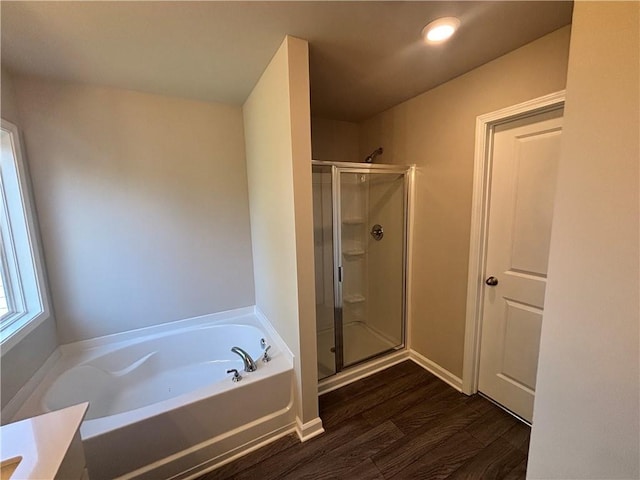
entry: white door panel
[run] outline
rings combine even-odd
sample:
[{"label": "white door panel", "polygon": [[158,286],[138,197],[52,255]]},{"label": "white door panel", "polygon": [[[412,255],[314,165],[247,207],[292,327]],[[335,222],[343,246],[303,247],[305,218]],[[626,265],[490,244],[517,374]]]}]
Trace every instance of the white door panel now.
[{"label": "white door panel", "polygon": [[537,366],[542,310],[534,307],[507,300],[506,303],[504,345],[501,373],[533,391],[535,387],[535,381]]},{"label": "white door panel", "polygon": [[531,422],[537,369],[540,334],[543,312],[556,176],[562,125],[561,111],[546,113],[500,126],[495,128],[493,138],[486,274],[497,279],[496,286],[485,286],[480,361],[479,390],[527,420]]},{"label": "white door panel", "polygon": [[502,272],[499,278],[500,288],[487,289],[492,301],[497,290],[504,298],[511,299],[516,299],[521,303],[542,308],[544,304],[545,291],[546,285],[546,277],[538,277],[534,275],[508,270]]},{"label": "white door panel", "polygon": [[511,269],[546,275],[547,269],[556,174],[561,130],[557,129],[525,137],[517,137],[515,142],[516,150],[514,157],[517,163],[514,167],[517,171],[516,175],[514,216],[513,223],[513,240],[511,256]]}]

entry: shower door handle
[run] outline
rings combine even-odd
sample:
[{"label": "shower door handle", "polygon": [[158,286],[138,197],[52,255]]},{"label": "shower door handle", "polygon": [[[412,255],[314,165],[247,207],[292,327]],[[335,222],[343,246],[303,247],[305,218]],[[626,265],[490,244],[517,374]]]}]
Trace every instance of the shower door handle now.
[{"label": "shower door handle", "polygon": [[338,282],[342,282],[343,278],[343,268],[342,266],[338,266]]}]

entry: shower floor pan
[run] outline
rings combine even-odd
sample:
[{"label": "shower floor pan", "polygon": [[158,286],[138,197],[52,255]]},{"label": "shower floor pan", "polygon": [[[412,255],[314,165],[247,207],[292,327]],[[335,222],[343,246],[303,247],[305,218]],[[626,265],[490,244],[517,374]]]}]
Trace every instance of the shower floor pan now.
[{"label": "shower floor pan", "polygon": [[[359,321],[345,324],[343,329],[344,357],[344,365],[348,366],[383,352],[393,349],[397,344],[381,335],[364,323]],[[334,329],[327,329],[318,332],[318,363],[319,379],[324,378],[335,373],[335,354],[330,350],[335,346]]]}]

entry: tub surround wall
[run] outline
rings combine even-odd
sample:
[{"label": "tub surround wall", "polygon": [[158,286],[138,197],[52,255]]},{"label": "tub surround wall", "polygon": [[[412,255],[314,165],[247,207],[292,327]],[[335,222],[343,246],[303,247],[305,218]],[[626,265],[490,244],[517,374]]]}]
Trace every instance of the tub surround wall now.
[{"label": "tub surround wall", "polygon": [[297,417],[301,438],[322,432],[321,423],[318,417],[315,322],[315,288],[314,283],[311,174],[311,153],[308,72],[308,45],[306,41],[287,36],[243,106],[252,236],[256,305],[282,336],[293,353],[296,384]]},{"label": "tub surround wall", "polygon": [[[33,385],[26,387],[27,383],[31,384],[30,380],[41,368],[54,353],[58,345],[54,318],[50,317],[39,325],[12,348],[2,355],[0,362],[1,370],[2,419],[1,424],[9,422],[20,400],[15,396],[21,391],[21,396],[26,393],[20,389],[30,390]],[[16,397],[12,403],[11,400]],[[10,404],[9,408],[5,410]]]},{"label": "tub surround wall", "polygon": [[254,304],[252,260],[242,118],[241,108],[110,88],[91,87],[31,77],[14,76],[17,103],[30,166],[60,343],[75,341]]},{"label": "tub surround wall", "polygon": [[382,144],[385,150],[380,160],[385,163],[416,164],[416,193],[413,235],[417,240],[413,247],[411,326],[411,349],[459,379],[462,375],[473,168],[476,116],[562,89],[565,85],[570,27],[565,27],[391,109],[361,124],[360,156],[363,158]]},{"label": "tub surround wall", "polygon": [[[9,350],[2,348],[2,358],[0,362],[2,383],[1,394],[1,409],[6,408],[10,401],[27,383],[32,376],[40,369],[55,350],[58,345],[54,315],[51,315],[24,338]],[[23,133],[15,93],[13,77],[6,69],[2,67],[1,76],[1,117],[19,126],[21,135]],[[26,155],[24,159],[29,164],[28,152],[22,152]],[[3,415],[2,420],[3,424],[10,420]],[[14,368],[17,364],[21,368]]]},{"label": "tub surround wall", "polygon": [[640,4],[636,2],[589,2],[577,1],[574,8],[562,147],[558,173],[539,364],[527,477],[532,479],[575,478],[640,478],[639,264],[639,180],[640,134],[638,126],[640,115]]}]

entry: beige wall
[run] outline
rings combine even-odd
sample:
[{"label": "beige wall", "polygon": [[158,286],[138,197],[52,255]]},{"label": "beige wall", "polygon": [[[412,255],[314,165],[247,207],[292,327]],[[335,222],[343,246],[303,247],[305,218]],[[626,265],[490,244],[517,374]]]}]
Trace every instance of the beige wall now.
[{"label": "beige wall", "polygon": [[303,424],[318,417],[315,324],[315,289],[314,285],[311,174],[310,162],[311,154],[308,73],[308,42],[287,36],[243,106],[252,234],[256,304],[271,322],[287,343],[295,357],[297,416]]},{"label": "beige wall", "polygon": [[298,295],[298,310],[300,334],[302,397],[302,415],[299,420],[307,424],[315,420],[319,422],[318,402],[317,351],[315,300],[315,280],[313,218],[312,174],[311,163],[312,157],[309,71],[309,50],[307,41],[287,36],[289,43],[289,61],[290,103],[293,173],[297,277]]},{"label": "beige wall", "polygon": [[1,94],[0,103],[2,118],[11,122],[19,126],[18,110],[16,102],[13,76],[2,66],[1,71],[0,94]]},{"label": "beige wall", "polygon": [[17,102],[29,160],[60,343],[70,342],[254,304],[249,215],[241,108],[108,88],[90,87],[35,78],[15,76]]},{"label": "beige wall", "polygon": [[312,119],[312,159],[317,160],[332,161],[359,162],[364,159],[360,157],[359,144],[359,137],[360,133],[358,124],[350,122],[328,119],[314,116]]},{"label": "beige wall", "polygon": [[[32,331],[23,339],[9,350],[2,349],[2,358],[0,362],[1,372],[1,408],[4,408],[15,395],[44,363],[58,345],[56,331],[55,321],[53,313],[50,317]],[[8,120],[16,125],[21,129],[22,127],[19,117],[15,95],[13,77],[9,72],[2,68],[1,87],[1,115],[3,119]],[[28,164],[29,158],[24,158],[23,160]],[[10,419],[3,418],[2,423]],[[16,368],[17,364],[21,368]]]},{"label": "beige wall", "polygon": [[562,149],[558,176],[549,263],[549,269],[528,470],[528,479],[594,478],[640,478],[640,460],[639,255],[640,63],[640,2],[587,2],[577,1],[574,7]]},{"label": "beige wall", "polygon": [[563,89],[565,84],[570,27],[565,27],[368,120],[361,125],[361,158],[382,144],[384,150],[383,163],[416,164],[416,182],[415,223],[413,227],[412,330],[411,348],[458,376],[462,375],[473,166],[476,116]]}]

